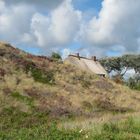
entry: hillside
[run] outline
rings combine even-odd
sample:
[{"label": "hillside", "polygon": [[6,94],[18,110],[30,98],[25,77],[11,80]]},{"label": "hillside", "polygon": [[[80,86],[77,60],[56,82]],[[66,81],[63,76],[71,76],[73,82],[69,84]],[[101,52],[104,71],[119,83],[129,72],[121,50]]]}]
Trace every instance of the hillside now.
[{"label": "hillside", "polygon": [[[0,65],[1,83],[0,87],[1,91],[1,99],[5,98],[5,107],[7,107],[11,104],[15,107],[21,109],[26,112],[26,111],[30,110],[30,107],[26,105],[26,103],[19,101],[13,94],[18,92],[20,96],[26,97],[34,100],[35,104],[34,103],[35,108],[44,111],[48,111],[52,114],[63,115],[67,115],[70,113],[82,114],[86,115],[94,113],[94,109],[96,111],[100,108],[105,108],[105,110],[119,110],[126,108],[137,111],[140,107],[139,103],[140,96],[138,92],[129,90],[128,88],[117,85],[108,79],[101,78],[95,75],[91,75],[85,72],[83,72],[72,66],[68,64],[64,64],[61,62],[54,61],[46,57],[36,56],[29,54],[15,48],[8,44],[0,43]],[[86,105],[91,107],[91,110],[87,110]],[[11,103],[6,103],[6,101],[11,99]],[[25,106],[19,105],[21,104],[25,104]],[[102,106],[103,102],[105,104]],[[15,104],[12,102],[16,102]],[[101,103],[94,103],[99,102]]]},{"label": "hillside", "polygon": [[[10,126],[8,123],[13,126],[12,121],[8,121],[13,118],[13,124],[16,117],[20,117],[23,119],[19,120],[18,125],[24,127],[28,126],[30,121],[32,125],[33,124],[37,124],[41,122],[41,117],[44,116],[50,119],[55,118],[55,119],[70,118],[75,118],[74,124],[72,122],[68,123],[63,122],[59,127],[74,127],[74,125],[83,126],[83,118],[88,119],[90,123],[95,123],[106,122],[110,120],[114,121],[124,119],[131,115],[135,116],[139,116],[140,104],[140,92],[131,90],[127,87],[125,87],[116,84],[112,81],[106,78],[99,77],[93,74],[87,73],[71,65],[42,56],[36,56],[32,55],[20,50],[13,47],[9,44],[0,42],[0,47],[0,111],[0,121],[1,130],[3,131]],[[26,123],[22,117],[27,115],[32,116],[28,118]],[[36,118],[36,113],[39,117]],[[44,119],[42,122],[43,124],[45,120]],[[75,123],[80,122],[77,124]]]}]

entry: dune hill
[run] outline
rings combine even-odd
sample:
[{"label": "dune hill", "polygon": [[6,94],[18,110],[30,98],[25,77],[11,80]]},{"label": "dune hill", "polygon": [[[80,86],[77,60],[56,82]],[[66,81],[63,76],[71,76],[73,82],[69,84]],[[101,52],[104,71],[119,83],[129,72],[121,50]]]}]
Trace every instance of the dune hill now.
[{"label": "dune hill", "polygon": [[117,113],[135,114],[139,113],[140,107],[139,100],[140,102],[140,92],[131,90],[127,87],[115,84],[115,83],[107,78],[103,78],[93,74],[80,70],[68,63],[64,63],[61,61],[56,61],[44,56],[35,56],[15,48],[9,44],[0,42],[0,47],[0,109],[0,114],[4,115],[5,110],[12,109],[27,113],[31,113],[35,112],[39,113],[43,113],[49,116],[58,118],[61,117],[90,117],[99,119],[104,117],[105,119],[108,113],[110,117],[114,117],[113,113],[119,114]]}]

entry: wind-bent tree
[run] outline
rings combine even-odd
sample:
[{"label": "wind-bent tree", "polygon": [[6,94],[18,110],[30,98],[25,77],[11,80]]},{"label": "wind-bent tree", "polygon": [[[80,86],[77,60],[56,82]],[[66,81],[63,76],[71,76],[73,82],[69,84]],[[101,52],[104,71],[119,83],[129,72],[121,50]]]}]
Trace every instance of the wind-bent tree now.
[{"label": "wind-bent tree", "polygon": [[130,88],[140,90],[140,55],[124,55],[120,57],[118,57],[104,58],[100,60],[101,63],[109,74],[110,73],[113,71],[116,72],[116,75],[114,76],[116,83],[118,80],[120,84],[121,80],[125,74],[129,69],[134,69],[135,73],[135,75],[128,80],[126,84],[130,87]]}]

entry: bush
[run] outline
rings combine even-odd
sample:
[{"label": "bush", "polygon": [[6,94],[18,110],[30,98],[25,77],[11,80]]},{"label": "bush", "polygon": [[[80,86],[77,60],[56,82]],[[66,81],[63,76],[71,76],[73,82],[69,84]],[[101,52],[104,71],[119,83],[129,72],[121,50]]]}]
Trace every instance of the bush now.
[{"label": "bush", "polygon": [[127,84],[131,89],[140,90],[140,80],[136,80],[135,78],[130,78],[127,83]]},{"label": "bush", "polygon": [[54,75],[55,74],[51,71],[44,72],[39,69],[31,69],[31,73],[33,78],[34,78],[35,81],[40,82],[46,84],[50,84],[51,85],[55,83]]},{"label": "bush", "polygon": [[62,60],[61,55],[57,53],[53,52],[51,58],[54,60]]}]

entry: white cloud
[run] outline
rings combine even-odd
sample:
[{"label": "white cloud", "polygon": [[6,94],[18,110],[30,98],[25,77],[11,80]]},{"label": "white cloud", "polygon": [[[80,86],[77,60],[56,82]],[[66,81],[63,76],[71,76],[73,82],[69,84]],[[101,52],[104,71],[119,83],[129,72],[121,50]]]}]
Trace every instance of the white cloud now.
[{"label": "white cloud", "polygon": [[66,1],[61,4],[61,5],[51,12],[48,16],[38,13],[34,14],[31,25],[32,31],[37,40],[38,45],[47,49],[51,47],[53,48],[58,47],[63,47],[74,41],[74,37],[75,38],[80,27],[79,27],[81,19],[81,12],[78,11],[74,9],[71,3],[71,0],[66,0]]},{"label": "white cloud", "polygon": [[[93,17],[89,22],[84,28],[83,36],[83,40],[84,40],[92,46],[99,46],[106,47],[106,50],[111,48],[109,47],[111,46],[123,46],[129,53],[129,51],[133,52],[138,50],[138,47],[137,40],[140,36],[140,1],[138,0],[104,0],[102,4],[102,8],[99,14],[99,17]],[[120,48],[122,51],[122,47]]]},{"label": "white cloud", "polygon": [[[0,16],[0,40],[4,40],[13,43],[13,42],[18,43],[23,43],[34,46],[42,47],[44,50],[44,52],[55,51],[64,48],[72,42],[73,42],[76,36],[78,31],[79,31],[81,18],[81,12],[77,10],[75,10],[72,4],[72,0],[66,0],[58,5],[55,9],[51,10],[48,14],[44,14],[40,12],[41,11],[35,8],[36,7],[29,5],[25,0],[25,3],[19,3],[17,4],[14,0],[15,6],[14,4],[8,5],[4,1],[0,1],[0,7],[1,11]],[[31,2],[30,0],[29,3]]]},{"label": "white cloud", "polygon": [[65,59],[70,53],[71,55],[71,50],[67,48],[64,48],[62,52],[62,59]]},{"label": "white cloud", "polygon": [[23,4],[28,4],[32,5],[36,7],[44,8],[47,9],[45,8],[50,9],[54,9],[55,8],[65,0],[4,0],[7,4],[8,5]]},{"label": "white cloud", "polygon": [[5,11],[6,7],[5,8],[5,3],[2,1],[0,1],[0,14]]},{"label": "white cloud", "polygon": [[83,12],[75,9],[72,0],[26,0],[22,1],[16,0],[0,0],[0,40],[10,41],[11,43],[16,42],[30,45],[31,47],[36,46],[41,47],[45,52],[56,51],[64,49],[64,53],[68,52],[69,46],[75,42],[81,42],[81,47],[78,51],[89,56],[95,54],[99,56],[106,55],[108,51],[123,53],[130,52],[140,52],[140,0],[104,0],[102,4],[102,8],[97,17],[94,10],[90,9]]},{"label": "white cloud", "polygon": [[128,70],[124,76],[124,77],[127,81],[130,77],[134,77],[136,75],[134,69],[129,69],[131,70]]},{"label": "white cloud", "polygon": [[30,31],[30,22],[32,15],[34,12],[34,8],[30,6],[26,5],[9,6],[5,6],[5,3],[2,1],[0,1],[0,8],[2,7],[3,10],[0,11],[1,12],[0,17],[0,39],[3,40],[13,42],[19,42],[22,37],[24,33],[28,32],[29,29]]}]

